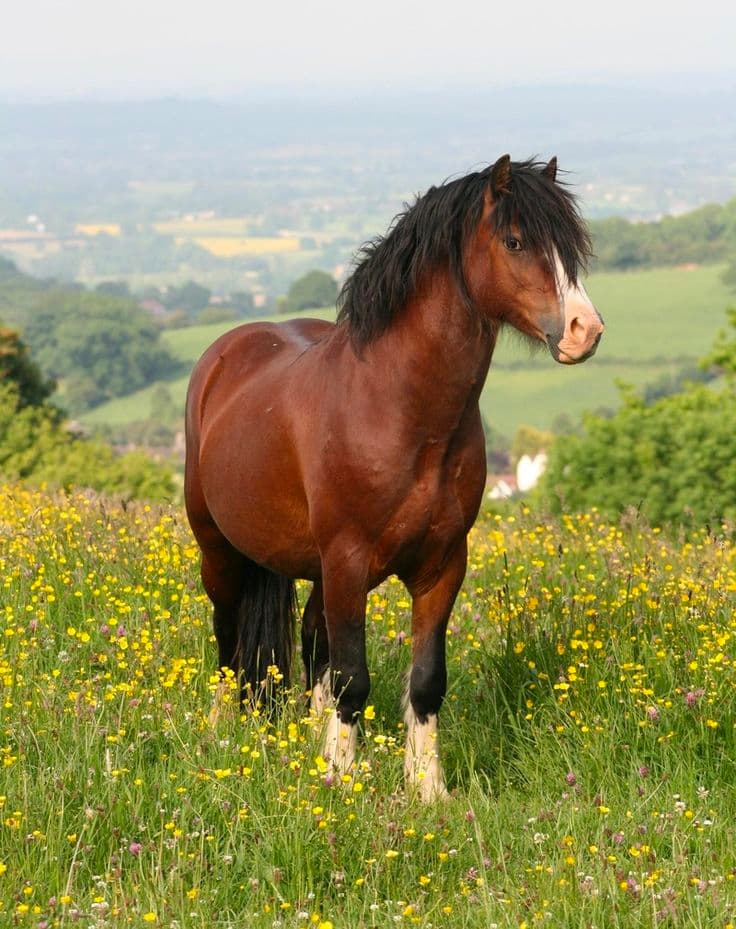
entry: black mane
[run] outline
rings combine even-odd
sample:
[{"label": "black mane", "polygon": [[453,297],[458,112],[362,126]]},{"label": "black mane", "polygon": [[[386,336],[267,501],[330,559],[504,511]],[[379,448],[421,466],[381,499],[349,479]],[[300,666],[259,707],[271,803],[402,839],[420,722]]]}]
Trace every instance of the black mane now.
[{"label": "black mane", "polygon": [[[484,194],[490,183],[492,166],[431,188],[395,218],[388,232],[366,243],[357,255],[355,268],[343,286],[338,299],[338,323],[348,326],[354,345],[359,348],[369,343],[389,327],[396,314],[413,294],[423,274],[441,265],[448,265],[465,304],[472,310],[472,303],[463,271],[463,253],[467,240],[480,222],[484,203]],[[558,255],[567,280],[574,285],[580,268],[584,268],[591,253],[590,238],[572,192],[542,173],[544,163],[531,160],[511,163],[511,178],[508,192],[499,195],[491,217],[492,233],[508,235],[513,225],[518,227],[524,246],[544,257],[554,270],[554,253]]]}]

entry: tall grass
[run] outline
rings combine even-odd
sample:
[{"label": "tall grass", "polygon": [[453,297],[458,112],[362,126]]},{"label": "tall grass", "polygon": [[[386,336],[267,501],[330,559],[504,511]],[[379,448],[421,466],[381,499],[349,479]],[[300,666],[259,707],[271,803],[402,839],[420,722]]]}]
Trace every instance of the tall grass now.
[{"label": "tall grass", "polygon": [[736,924],[735,773],[734,731],[736,551],[731,543],[706,535],[676,542],[633,522],[613,526],[592,513],[553,524],[528,513],[484,520],[472,534],[469,572],[448,633],[450,688],[442,715],[442,753],[452,797],[445,803],[422,807],[402,787],[403,726],[398,705],[410,656],[409,602],[401,585],[391,580],[369,597],[367,616],[373,684],[356,769],[342,780],[332,777],[321,755],[320,734],[297,685],[285,697],[282,713],[271,719],[227,701],[214,728],[207,721],[217,683],[208,609],[197,580],[197,551],[178,510],[126,507],[85,497],[55,497],[5,486],[0,503],[0,926],[343,927],[721,927]]}]

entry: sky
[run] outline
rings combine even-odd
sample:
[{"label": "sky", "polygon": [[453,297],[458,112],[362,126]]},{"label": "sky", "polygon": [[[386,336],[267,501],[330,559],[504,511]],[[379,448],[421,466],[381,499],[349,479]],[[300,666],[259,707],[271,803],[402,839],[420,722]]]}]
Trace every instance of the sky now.
[{"label": "sky", "polygon": [[708,81],[713,74],[736,75],[736,4],[725,0],[704,0],[686,4],[671,0],[447,0],[374,0],[358,3],[347,0],[87,0],[5,0],[0,33],[0,95],[6,99],[143,98],[165,95],[225,97],[273,92],[297,94],[310,90],[344,92],[478,84],[487,87],[548,82],[660,80],[674,74],[681,81]]}]

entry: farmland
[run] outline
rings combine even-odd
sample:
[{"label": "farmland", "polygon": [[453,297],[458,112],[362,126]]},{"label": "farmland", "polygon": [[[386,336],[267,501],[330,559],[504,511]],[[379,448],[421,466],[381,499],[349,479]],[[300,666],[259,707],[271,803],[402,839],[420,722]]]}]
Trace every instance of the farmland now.
[{"label": "farmland", "polygon": [[15,926],[316,927],[322,929],[401,926],[440,927],[728,927],[736,923],[736,860],[731,833],[736,807],[736,638],[736,548],[703,532],[685,541],[641,525],[632,517],[610,525],[593,512],[552,522],[523,509],[503,518],[487,513],[471,535],[469,571],[447,635],[450,687],[442,718],[442,750],[452,796],[446,803],[423,807],[401,787],[403,729],[398,705],[411,644],[406,591],[391,580],[368,597],[367,620],[373,684],[356,768],[341,780],[332,776],[322,756],[318,723],[311,719],[297,682],[276,718],[226,705],[214,728],[206,722],[217,681],[208,607],[196,577],[198,554],[178,509],[117,505],[85,495],[57,497],[4,485],[0,490],[0,561],[3,578],[0,651],[0,923]]},{"label": "farmland", "polygon": [[[585,411],[618,405],[617,379],[640,387],[663,376],[671,376],[686,362],[692,363],[706,352],[724,322],[724,310],[729,302],[729,291],[720,279],[721,265],[684,269],[674,268],[591,275],[586,284],[606,322],[607,330],[596,358],[574,369],[553,364],[545,353],[530,358],[528,348],[504,336],[495,356],[481,404],[487,422],[511,437],[522,423],[549,429],[560,412],[575,418]],[[154,386],[101,406],[84,418],[88,424],[122,424],[148,417]],[[185,365],[191,366],[200,354],[226,327],[227,323],[165,332],[164,339],[169,348]],[[176,403],[183,407],[188,374],[166,383]],[[326,310],[319,315],[329,319],[332,311]]]},{"label": "farmland", "polygon": [[238,255],[254,255],[277,254],[285,252],[295,252],[299,250],[299,240],[294,236],[271,237],[241,237],[221,236],[219,237],[199,237],[194,239],[195,243],[215,256],[224,257],[230,257]]}]

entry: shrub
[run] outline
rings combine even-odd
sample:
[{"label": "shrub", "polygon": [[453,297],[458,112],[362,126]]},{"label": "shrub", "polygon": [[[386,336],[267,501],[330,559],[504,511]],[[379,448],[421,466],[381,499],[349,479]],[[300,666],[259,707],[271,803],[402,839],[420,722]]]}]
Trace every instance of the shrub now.
[{"label": "shrub", "polygon": [[631,393],[625,393],[623,406],[612,418],[586,417],[582,434],[558,437],[550,451],[549,464],[540,490],[553,511],[578,510],[596,506],[606,513],[614,515],[633,505],[639,508],[645,517],[654,524],[681,523],[701,525],[720,520],[736,521],[736,392],[729,388],[719,392],[701,386],[693,386],[683,392],[663,398],[648,406]]}]

